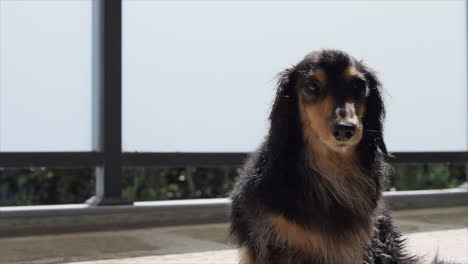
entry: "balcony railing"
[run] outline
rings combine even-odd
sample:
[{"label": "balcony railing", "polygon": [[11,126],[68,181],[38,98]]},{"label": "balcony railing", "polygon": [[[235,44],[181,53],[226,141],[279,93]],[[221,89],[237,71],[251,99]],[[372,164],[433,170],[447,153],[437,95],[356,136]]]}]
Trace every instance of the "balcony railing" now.
[{"label": "balcony railing", "polygon": [[[122,50],[122,4],[120,0],[94,0],[93,5],[93,69],[94,77],[93,94],[93,143],[95,151],[89,152],[0,152],[0,167],[96,167],[96,195],[88,200],[87,204],[43,206],[0,207],[0,235],[41,233],[102,228],[108,228],[153,225],[184,224],[188,223],[225,221],[229,199],[191,200],[155,202],[134,202],[125,200],[122,196],[122,167],[204,167],[209,168],[233,166],[241,166],[248,153],[166,153],[122,152],[122,86],[121,82]],[[385,197],[395,209],[438,207],[468,205],[468,194],[466,189],[449,189],[451,190],[429,191],[387,192]],[[394,154],[391,162],[398,163],[425,162],[468,162],[468,152],[403,152]]]}]

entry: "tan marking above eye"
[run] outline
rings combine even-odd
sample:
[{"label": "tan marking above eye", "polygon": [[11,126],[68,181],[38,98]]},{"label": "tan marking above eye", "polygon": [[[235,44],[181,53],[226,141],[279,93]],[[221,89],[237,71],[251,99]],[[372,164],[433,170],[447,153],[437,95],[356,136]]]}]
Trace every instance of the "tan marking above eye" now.
[{"label": "tan marking above eye", "polygon": [[356,69],[354,67],[350,66],[346,68],[343,72],[343,78],[348,81],[353,79],[354,77],[358,75],[358,73]]},{"label": "tan marking above eye", "polygon": [[327,81],[328,77],[326,73],[323,69],[318,69],[313,72],[313,75],[315,78],[316,79],[323,84]]}]

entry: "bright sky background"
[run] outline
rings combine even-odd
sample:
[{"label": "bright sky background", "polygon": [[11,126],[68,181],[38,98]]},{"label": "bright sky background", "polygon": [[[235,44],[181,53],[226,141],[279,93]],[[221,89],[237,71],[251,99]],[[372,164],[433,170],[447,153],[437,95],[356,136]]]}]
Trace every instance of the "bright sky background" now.
[{"label": "bright sky background", "polygon": [[[275,74],[298,61],[309,51],[322,48],[342,49],[365,61],[379,72],[387,92],[386,98],[388,111],[386,139],[390,151],[467,151],[467,39],[466,4],[464,0],[397,1],[195,1],[123,0],[123,150],[166,152],[180,151],[222,152],[253,151],[266,134],[266,121],[274,90]],[[52,1],[0,0],[0,151],[91,150],[91,0]]]}]

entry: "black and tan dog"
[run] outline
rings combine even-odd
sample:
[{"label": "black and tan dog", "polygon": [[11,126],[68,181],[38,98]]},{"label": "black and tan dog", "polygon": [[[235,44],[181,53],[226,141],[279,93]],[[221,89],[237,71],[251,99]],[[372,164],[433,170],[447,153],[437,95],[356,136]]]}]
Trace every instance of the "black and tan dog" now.
[{"label": "black and tan dog", "polygon": [[241,249],[241,264],[300,264],[399,264],[420,263],[419,259],[404,251],[404,241],[394,227],[381,199],[382,185],[392,168],[385,161],[387,152],[383,137],[384,106],[379,81],[373,71],[361,62],[343,52],[335,50],[322,50],[308,55],[295,66],[282,72],[279,77],[277,92],[270,115],[270,131],[263,144],[247,161],[232,193],[231,220],[231,235]]}]

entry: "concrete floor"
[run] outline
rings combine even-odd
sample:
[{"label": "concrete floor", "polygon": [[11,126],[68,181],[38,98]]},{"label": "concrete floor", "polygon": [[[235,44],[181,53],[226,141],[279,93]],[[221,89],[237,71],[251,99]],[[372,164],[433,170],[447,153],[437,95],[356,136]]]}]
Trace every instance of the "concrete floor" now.
[{"label": "concrete floor", "polygon": [[[115,231],[69,234],[0,239],[0,263],[30,263],[107,264],[143,264],[187,264],[191,263],[224,264],[236,264],[237,253],[227,241],[227,224],[210,224],[205,225],[169,227],[121,231]],[[396,223],[408,239],[409,251],[426,256],[429,260],[438,252],[439,256],[443,259],[456,261],[461,264],[468,264],[468,207],[452,207],[454,208],[415,210],[394,212]]]}]

